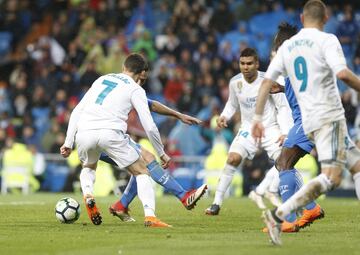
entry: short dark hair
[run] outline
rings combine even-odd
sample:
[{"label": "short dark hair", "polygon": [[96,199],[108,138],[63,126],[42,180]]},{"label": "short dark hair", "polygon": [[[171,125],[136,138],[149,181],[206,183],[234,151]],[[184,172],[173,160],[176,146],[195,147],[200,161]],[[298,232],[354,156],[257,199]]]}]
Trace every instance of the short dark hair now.
[{"label": "short dark hair", "polygon": [[144,71],[148,71],[149,70],[149,66],[147,60],[141,55],[137,53],[133,53],[129,55],[128,55],[126,59],[125,60],[124,65],[127,70],[135,74],[138,74]]},{"label": "short dark hair", "polygon": [[295,35],[298,31],[297,27],[286,22],[282,22],[278,27],[278,31],[274,39],[273,46],[273,50],[276,51],[277,51],[279,47],[283,44],[284,41],[290,38]]},{"label": "short dark hair", "polygon": [[243,57],[254,57],[255,60],[258,61],[258,56],[257,51],[253,48],[248,47],[246,48],[241,51],[240,58]]},{"label": "short dark hair", "polygon": [[309,0],[305,5],[303,9],[303,14],[305,19],[309,19],[313,21],[322,21],[325,19],[326,15],[326,5],[320,0]]}]

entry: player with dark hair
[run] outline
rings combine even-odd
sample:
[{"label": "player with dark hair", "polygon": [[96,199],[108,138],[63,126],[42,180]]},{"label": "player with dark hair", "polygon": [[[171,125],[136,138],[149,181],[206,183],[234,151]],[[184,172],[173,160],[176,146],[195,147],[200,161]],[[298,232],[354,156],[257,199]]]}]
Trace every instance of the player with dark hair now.
[{"label": "player with dark hair", "polygon": [[[259,148],[250,134],[251,130],[252,118],[254,114],[256,98],[264,74],[258,70],[259,65],[258,56],[255,50],[251,48],[246,48],[241,53],[239,61],[240,73],[232,78],[229,85],[229,98],[224,109],[217,120],[217,124],[219,128],[227,127],[227,123],[232,117],[236,111],[240,108],[241,118],[241,126],[237,135],[231,145],[229,151],[227,161],[218,183],[213,204],[204,212],[208,215],[218,215],[226,192],[239,165],[243,158],[247,158],[252,159]],[[291,124],[291,115],[284,95],[280,94],[272,96],[266,106],[265,120],[266,124],[267,139],[262,143],[261,147],[266,150],[269,157],[275,160],[280,153],[282,141],[286,136]],[[257,188],[256,193],[252,192],[249,197],[253,200],[256,200],[259,207],[266,208],[262,199],[263,193]],[[272,180],[272,175],[278,175],[276,168],[272,167],[267,173],[265,178]],[[281,204],[274,193],[269,193],[267,197],[272,197],[271,202],[276,205]],[[275,191],[277,194],[277,185]]]},{"label": "player with dark hair", "polygon": [[304,132],[315,144],[321,166],[321,174],[309,182],[300,189],[289,199],[276,209],[272,211],[268,210],[263,213],[264,220],[269,230],[269,235],[273,244],[280,245],[281,222],[292,212],[312,201],[323,194],[339,185],[342,178],[342,169],[345,165],[346,157],[347,130],[344,113],[335,77],[343,81],[356,90],[360,92],[360,80],[347,68],[345,58],[340,43],[335,36],[322,31],[327,19],[325,4],[319,0],[310,0],[305,4],[301,18],[304,28],[280,46],[267,71],[259,93],[256,105],[256,114],[253,120],[252,135],[259,143],[266,135],[262,121],[264,107],[271,89],[279,75],[288,76],[300,108]]},{"label": "player with dark hair", "polygon": [[60,149],[61,156],[67,157],[70,155],[74,142],[76,142],[79,157],[83,167],[80,176],[80,182],[88,215],[94,225],[99,225],[103,221],[93,195],[93,188],[95,180],[95,172],[100,154],[104,151],[120,168],[127,168],[130,173],[136,177],[139,198],[142,202],[145,215],[144,225],[148,227],[167,227],[171,226],[155,218],[155,195],[145,162],[139,153],[134,144],[126,133],[128,114],[133,107],[137,111],[140,121],[148,137],[164,165],[168,164],[170,158],[164,151],[159,132],[151,116],[145,92],[137,82],[140,76],[148,71],[147,61],[140,55],[135,53],[129,55],[125,60],[122,73],[113,73],[101,76],[95,81],[71,114],[66,137],[64,145]]}]

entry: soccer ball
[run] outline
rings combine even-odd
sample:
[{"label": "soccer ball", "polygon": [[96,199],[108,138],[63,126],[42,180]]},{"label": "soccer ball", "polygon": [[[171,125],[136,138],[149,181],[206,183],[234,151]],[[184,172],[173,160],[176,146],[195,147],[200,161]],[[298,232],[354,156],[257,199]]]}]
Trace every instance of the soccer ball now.
[{"label": "soccer ball", "polygon": [[66,223],[68,224],[73,223],[79,218],[80,214],[80,205],[75,199],[68,197],[64,198],[63,198],[58,201],[55,207],[55,215],[58,220],[62,223]]}]

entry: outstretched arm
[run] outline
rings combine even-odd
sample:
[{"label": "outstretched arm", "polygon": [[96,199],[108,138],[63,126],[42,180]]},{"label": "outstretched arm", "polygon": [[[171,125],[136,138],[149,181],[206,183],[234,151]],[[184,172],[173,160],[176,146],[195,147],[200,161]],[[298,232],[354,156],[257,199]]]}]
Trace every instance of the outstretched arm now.
[{"label": "outstretched arm", "polygon": [[192,124],[198,125],[202,123],[202,121],[196,118],[179,112],[175,110],[170,108],[163,104],[157,101],[151,101],[150,103],[149,101],[150,109],[151,111],[163,115],[171,116],[176,118],[180,120],[184,123],[190,125],[194,125]]}]

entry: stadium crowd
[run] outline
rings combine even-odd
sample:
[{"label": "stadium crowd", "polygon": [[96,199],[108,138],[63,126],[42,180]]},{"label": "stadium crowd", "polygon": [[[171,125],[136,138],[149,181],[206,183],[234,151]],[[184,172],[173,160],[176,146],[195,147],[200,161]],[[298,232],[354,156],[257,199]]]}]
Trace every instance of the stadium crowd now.
[{"label": "stadium crowd", "polygon": [[[0,123],[0,149],[3,151],[16,141],[26,144],[33,153],[58,153],[64,139],[70,113],[96,78],[105,73],[120,72],[124,58],[131,52],[142,52],[151,63],[151,74],[145,86],[149,98],[162,102],[180,111],[196,116],[204,121],[205,125],[200,127],[186,126],[169,118],[154,116],[170,156],[207,156],[217,144],[229,144],[236,133],[239,115],[228,129],[218,131],[215,127],[215,118],[223,108],[228,96],[228,80],[239,72],[238,61],[240,51],[246,47],[257,48],[260,60],[260,70],[265,71],[268,64],[273,36],[280,21],[287,21],[301,27],[299,16],[302,1],[210,0],[167,0],[141,0],[137,1],[123,0],[2,0],[0,4]],[[329,1],[329,20],[325,31],[336,34],[342,44],[349,66],[360,76],[360,7],[343,1]],[[360,108],[357,94],[343,85],[339,84],[350,134],[360,146]],[[129,124],[129,132],[139,137],[144,135],[135,114]]]}]

